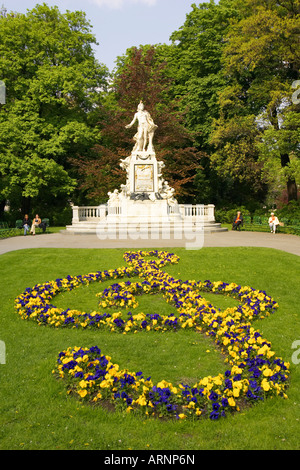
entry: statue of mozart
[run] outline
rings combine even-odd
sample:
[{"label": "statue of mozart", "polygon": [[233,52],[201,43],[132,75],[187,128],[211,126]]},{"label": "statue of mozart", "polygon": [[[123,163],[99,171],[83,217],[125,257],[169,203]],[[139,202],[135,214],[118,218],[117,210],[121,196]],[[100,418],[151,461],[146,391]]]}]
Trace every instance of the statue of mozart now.
[{"label": "statue of mozart", "polygon": [[149,112],[144,109],[144,105],[141,100],[138,106],[137,110],[131,123],[125,126],[127,128],[131,128],[136,121],[138,121],[138,129],[133,139],[136,141],[135,145],[132,152],[145,151],[150,153],[154,153],[153,143],[153,139],[154,133],[158,126],[154,123]]}]

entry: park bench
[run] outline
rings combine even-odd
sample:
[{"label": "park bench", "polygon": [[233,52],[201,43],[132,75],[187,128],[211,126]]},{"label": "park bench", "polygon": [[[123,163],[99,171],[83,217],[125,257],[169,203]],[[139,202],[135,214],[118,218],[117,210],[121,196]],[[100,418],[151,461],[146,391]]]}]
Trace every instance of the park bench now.
[{"label": "park bench", "polygon": [[244,230],[257,231],[267,231],[269,230],[268,217],[255,216],[254,215],[252,220],[251,216],[245,216],[243,217],[244,223]]},{"label": "park bench", "polygon": [[269,220],[269,217],[263,216],[254,216],[253,219],[253,226],[261,231],[270,231],[268,220]]},{"label": "park bench", "polygon": [[[23,221],[21,219],[17,219],[15,225],[16,229],[22,229],[23,227]],[[43,218],[41,222],[46,224],[46,231],[49,226],[50,226],[48,218]],[[36,227],[36,232],[38,233],[42,232],[42,229],[38,227]]]},{"label": "park bench", "polygon": [[[251,216],[244,216],[244,230],[260,231],[267,232],[270,230],[268,221],[270,217],[264,216],[253,216],[253,219],[251,219]],[[289,222],[288,218],[281,218],[280,221],[281,225],[277,226],[276,231],[278,233],[290,233],[300,235],[300,220],[296,219]]]}]

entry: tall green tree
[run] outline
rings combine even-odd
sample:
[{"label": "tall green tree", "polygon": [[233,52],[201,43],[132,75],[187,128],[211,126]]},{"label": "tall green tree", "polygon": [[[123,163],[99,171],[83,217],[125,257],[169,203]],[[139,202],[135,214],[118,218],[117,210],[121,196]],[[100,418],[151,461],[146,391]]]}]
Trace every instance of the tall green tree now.
[{"label": "tall green tree", "polygon": [[[299,140],[299,106],[292,101],[292,83],[299,78],[300,68],[299,40],[300,28],[300,0],[247,0],[241,1],[235,0],[242,18],[232,23],[226,39],[226,46],[223,53],[224,73],[228,77],[229,85],[221,94],[219,102],[221,111],[220,118],[216,121],[212,141],[217,144],[216,158],[222,167],[226,167],[233,173],[236,169],[236,160],[232,158],[234,145],[241,147],[241,142],[247,143],[247,153],[241,153],[248,156],[245,167],[246,174],[252,161],[261,162],[266,170],[272,169],[272,174],[267,171],[262,173],[269,183],[278,185],[278,180],[274,176],[274,171],[281,171],[286,181],[288,200],[297,200],[297,186],[294,160],[300,157]],[[224,154],[224,149],[232,144],[229,154]]]},{"label": "tall green tree", "polygon": [[233,201],[237,204],[245,203],[246,199],[261,198],[260,168],[256,166],[255,161],[248,165],[249,173],[245,179],[244,157],[245,145],[241,148],[238,143],[234,151],[235,157],[240,160],[236,165],[236,172],[230,172],[219,162],[225,158],[217,158],[215,153],[218,147],[217,139],[211,139],[214,130],[215,122],[220,119],[222,111],[222,104],[219,97],[231,83],[231,78],[225,73],[223,59],[227,40],[227,36],[231,29],[231,24],[240,20],[242,16],[236,1],[230,0],[220,0],[219,2],[211,1],[192,6],[192,11],[186,16],[186,20],[180,29],[171,35],[172,44],[169,48],[160,50],[162,57],[166,57],[169,74],[175,79],[172,92],[176,99],[180,99],[180,105],[185,114],[185,124],[193,136],[195,145],[206,153],[201,158],[194,182],[195,198],[196,202],[211,202],[217,204],[229,204]]},{"label": "tall green tree", "polygon": [[232,20],[238,17],[238,12],[232,0],[221,0],[217,2],[212,0],[198,5],[192,4],[192,11],[186,15],[186,21],[180,28],[171,35],[172,45],[169,49],[169,55],[168,60],[172,75],[175,79],[174,95],[181,98],[181,105],[186,111],[186,125],[194,133],[196,145],[204,151],[210,152],[210,145],[209,141],[213,120],[219,116],[218,94],[227,85],[226,77],[223,73],[222,59],[225,42]]},{"label": "tall green tree", "polygon": [[55,7],[49,7],[43,3],[25,14],[11,13],[0,17],[0,78],[6,83],[6,104],[0,107],[0,155],[1,199],[9,199],[11,192],[19,191],[23,199],[22,210],[29,212],[32,199],[43,197],[43,188],[47,187],[47,194],[52,197],[71,195],[77,183],[68,159],[76,154],[86,154],[100,137],[95,120],[95,111],[101,104],[101,89],[106,87],[107,69],[96,61],[93,50],[96,40],[91,31],[91,26],[83,12],[67,12],[63,14]]}]

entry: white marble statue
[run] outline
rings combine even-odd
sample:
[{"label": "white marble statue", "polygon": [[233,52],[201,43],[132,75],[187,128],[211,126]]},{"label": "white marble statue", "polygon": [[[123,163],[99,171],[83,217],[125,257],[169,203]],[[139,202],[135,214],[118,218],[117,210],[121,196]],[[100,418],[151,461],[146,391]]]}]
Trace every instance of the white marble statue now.
[{"label": "white marble statue", "polygon": [[121,163],[120,164],[121,168],[127,171],[129,169],[130,163],[131,158],[129,157],[124,158],[126,159],[121,159]]},{"label": "white marble statue", "polygon": [[161,192],[161,195],[163,199],[167,199],[169,205],[174,205],[178,203],[174,197],[175,189],[170,187],[168,182],[164,180]]},{"label": "white marble statue", "polygon": [[132,152],[146,151],[150,153],[154,153],[153,143],[153,139],[154,133],[158,126],[154,124],[152,119],[150,113],[144,110],[144,106],[141,101],[138,106],[137,110],[131,123],[125,126],[127,128],[131,128],[136,121],[138,121],[138,128],[137,132],[134,137],[134,139],[136,142]]},{"label": "white marble statue", "polygon": [[118,204],[119,202],[119,192],[116,188],[113,192],[109,192],[107,193],[109,197],[109,203],[112,204]]}]

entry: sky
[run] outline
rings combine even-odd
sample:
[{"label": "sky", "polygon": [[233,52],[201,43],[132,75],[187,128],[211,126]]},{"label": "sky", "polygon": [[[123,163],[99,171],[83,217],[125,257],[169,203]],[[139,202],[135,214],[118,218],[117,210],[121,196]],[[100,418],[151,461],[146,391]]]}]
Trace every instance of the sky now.
[{"label": "sky", "polygon": [[116,58],[126,53],[127,48],[147,44],[169,44],[170,35],[184,24],[187,14],[193,10],[191,6],[194,2],[198,5],[203,2],[194,0],[80,0],[0,0],[1,4],[9,11],[24,13],[39,4],[45,3],[49,6],[56,5],[62,14],[66,11],[84,11],[92,26],[92,31],[99,45],[94,47],[95,57],[112,71],[115,65]]}]

